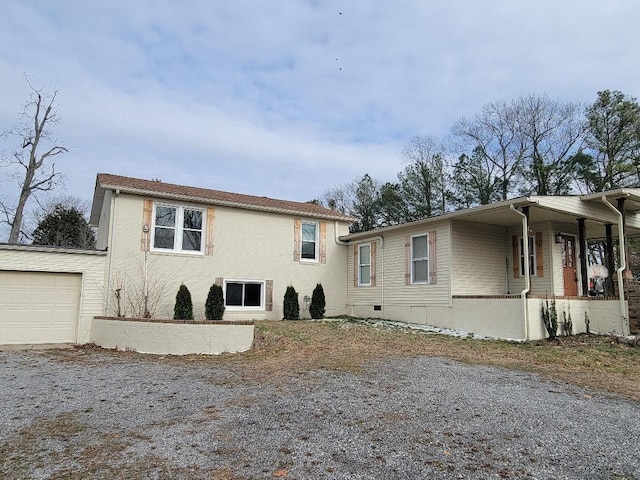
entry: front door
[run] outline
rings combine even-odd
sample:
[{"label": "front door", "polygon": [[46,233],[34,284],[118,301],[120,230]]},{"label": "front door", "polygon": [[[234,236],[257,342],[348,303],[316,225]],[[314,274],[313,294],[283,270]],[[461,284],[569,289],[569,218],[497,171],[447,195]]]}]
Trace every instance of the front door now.
[{"label": "front door", "polygon": [[576,255],[575,252],[575,237],[567,235],[562,235],[562,265],[563,269],[564,291],[564,296],[578,296],[577,287]]}]

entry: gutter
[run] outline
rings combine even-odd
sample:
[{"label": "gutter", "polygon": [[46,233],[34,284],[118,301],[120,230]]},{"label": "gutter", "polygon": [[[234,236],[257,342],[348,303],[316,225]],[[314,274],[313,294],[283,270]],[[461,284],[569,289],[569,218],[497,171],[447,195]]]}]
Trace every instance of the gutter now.
[{"label": "gutter", "polygon": [[524,259],[524,267],[525,287],[520,293],[522,301],[524,328],[524,340],[528,341],[530,336],[529,331],[529,320],[527,300],[527,295],[530,291],[531,286],[530,281],[529,249],[528,232],[528,221],[527,216],[515,208],[514,204],[510,204],[510,209],[522,217],[523,251]]},{"label": "gutter", "polygon": [[622,320],[622,335],[629,335],[629,325],[627,315],[627,310],[625,302],[623,272],[626,268],[626,258],[624,228],[623,214],[608,201],[607,197],[604,194],[601,198],[602,202],[613,212],[618,216],[618,233],[619,241],[620,263],[617,273],[621,316]]}]

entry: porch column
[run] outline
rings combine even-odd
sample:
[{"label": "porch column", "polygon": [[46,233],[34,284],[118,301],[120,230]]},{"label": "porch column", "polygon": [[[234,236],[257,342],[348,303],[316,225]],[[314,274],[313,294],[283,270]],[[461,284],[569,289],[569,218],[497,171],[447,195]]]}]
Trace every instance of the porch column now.
[{"label": "porch column", "polygon": [[605,227],[606,242],[605,249],[605,265],[609,273],[609,274],[605,280],[605,288],[607,296],[615,296],[616,294],[614,284],[613,277],[615,270],[614,254],[612,230],[612,224],[606,224]]},{"label": "porch column", "polygon": [[586,256],[587,250],[585,228],[585,219],[581,217],[578,221],[578,240],[580,249],[579,250],[579,259],[581,276],[582,296],[588,296],[589,287],[587,271],[587,258]]}]

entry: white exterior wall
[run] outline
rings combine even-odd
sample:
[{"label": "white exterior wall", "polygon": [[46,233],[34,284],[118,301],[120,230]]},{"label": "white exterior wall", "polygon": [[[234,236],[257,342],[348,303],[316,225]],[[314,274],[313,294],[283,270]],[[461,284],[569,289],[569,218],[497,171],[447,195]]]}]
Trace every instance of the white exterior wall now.
[{"label": "white exterior wall", "polygon": [[[586,333],[585,312],[589,315],[590,331],[594,333],[606,334],[614,332],[620,334],[624,332],[623,320],[620,308],[620,301],[616,299],[612,300],[599,300],[575,299],[556,299],[556,308],[558,316],[558,335],[563,335],[561,324],[563,320],[563,312],[571,315],[573,327],[572,333]],[[545,301],[543,298],[529,298],[528,305],[530,339],[535,340],[549,337],[548,336],[541,317],[541,308]]]},{"label": "white exterior wall", "polygon": [[105,252],[76,250],[48,247],[39,247],[12,245],[0,245],[0,270],[34,272],[76,273],[82,275],[77,336],[77,343],[81,344],[89,342],[91,323],[94,316],[102,314],[105,294],[104,276],[106,256]]},{"label": "white exterior wall", "polygon": [[507,267],[508,258],[511,254],[511,248],[508,252],[504,250],[506,231],[504,227],[471,222],[453,221],[452,226],[452,295],[503,295],[507,293],[507,275],[512,275],[512,271]]},{"label": "white exterior wall", "polygon": [[[204,319],[204,305],[209,289],[218,277],[230,280],[273,281],[273,310],[234,310],[228,307],[223,315],[225,320],[282,319],[283,298],[287,285],[293,285],[298,293],[301,311],[303,315],[303,298],[311,295],[317,283],[322,283],[327,303],[326,316],[344,313],[346,298],[346,271],[347,246],[336,244],[335,238],[334,221],[327,221],[326,244],[326,263],[294,261],[294,216],[226,207],[214,207],[215,213],[213,232],[213,255],[189,254],[150,251],[148,257],[149,285],[159,281],[164,284],[164,295],[155,312],[156,318],[172,318],[177,290],[182,282],[188,287],[192,297],[195,319]],[[111,219],[115,222],[115,232],[109,246],[110,259],[107,263],[107,282],[113,291],[124,278],[124,291],[133,292],[142,283],[144,260],[144,253],[141,248],[143,217],[143,197],[123,194],[112,199]],[[160,203],[206,208],[208,206],[161,199]],[[340,223],[338,235],[345,235],[348,231],[347,223]],[[105,311],[105,315],[114,315],[113,297],[111,307]],[[127,316],[136,316],[134,311],[126,311]],[[298,217],[304,220],[319,221],[312,218]]]},{"label": "white exterior wall", "polygon": [[[377,248],[377,287],[354,287],[354,272],[353,245],[350,246],[347,263],[349,270],[347,285],[348,295],[348,314],[358,316],[380,318],[426,324],[426,307],[451,306],[450,263],[450,230],[448,220],[420,226],[413,226],[384,233],[384,243]],[[437,283],[406,285],[405,277],[407,265],[405,246],[407,236],[423,234],[436,231],[436,253]],[[382,305],[382,309],[378,311],[373,310],[374,305]]]},{"label": "white exterior wall", "polygon": [[100,347],[124,350],[131,350],[142,353],[178,355],[195,354],[214,354],[242,352],[250,349],[252,345],[254,336],[254,324],[241,325],[230,323],[205,323],[199,324],[163,323],[143,321],[119,320],[100,318],[95,318],[91,330],[91,341]]}]

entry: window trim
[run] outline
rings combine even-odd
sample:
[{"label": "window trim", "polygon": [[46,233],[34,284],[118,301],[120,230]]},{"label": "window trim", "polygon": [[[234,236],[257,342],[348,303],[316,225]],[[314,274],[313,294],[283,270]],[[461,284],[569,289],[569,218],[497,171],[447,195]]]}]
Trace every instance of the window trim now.
[{"label": "window trim", "polygon": [[[429,251],[429,244],[430,236],[428,231],[424,233],[416,234],[411,236],[410,255],[410,264],[411,284],[430,284],[430,273],[431,265]],[[414,238],[425,237],[426,239],[426,256],[419,258],[414,258]],[[416,261],[425,261],[426,259],[427,265],[426,280],[415,280],[415,270],[414,266]]]},{"label": "window trim", "polygon": [[[206,237],[207,213],[207,209],[199,207],[159,202],[153,202],[152,219],[150,227],[151,232],[150,239],[150,251],[155,252],[176,253],[190,255],[204,255],[205,251]],[[163,248],[155,247],[156,219],[157,206],[167,207],[176,209],[176,215],[175,224],[173,228],[174,232],[174,244],[173,248]],[[200,250],[183,250],[182,245],[184,229],[184,210],[200,211],[202,215],[202,222],[200,230],[186,229],[189,231],[200,231],[201,235],[200,242]],[[158,228],[172,228],[159,226]]]},{"label": "window trim", "polygon": [[[372,241],[367,243],[359,244],[358,247],[358,261],[357,259],[358,265],[358,286],[371,286],[372,284],[371,280],[372,276]],[[361,260],[362,258],[361,249],[364,247],[369,247],[369,261],[367,264],[363,264]],[[362,268],[366,266],[370,267],[369,268],[369,282],[367,283],[362,282]]]},{"label": "window trim", "polygon": [[[529,274],[533,277],[537,276],[536,272],[537,270],[536,242],[535,235],[529,235],[528,237],[530,245],[529,246]],[[518,236],[518,263],[519,273],[520,277],[524,277],[525,273],[523,259],[524,261],[523,242],[523,236]]]},{"label": "window trim", "polygon": [[[302,220],[300,230],[300,261],[303,262],[315,263],[319,263],[320,259],[319,260],[320,227],[320,223],[315,221],[306,220]],[[304,246],[303,233],[305,224],[308,225],[314,225],[315,229],[314,252],[314,258],[304,258],[303,255]]]},{"label": "window trim", "polygon": [[[266,311],[266,280],[238,279],[224,279],[223,281],[223,294],[225,309],[228,311]],[[249,284],[261,284],[260,299],[260,306],[227,305],[227,284],[230,283],[243,284],[243,304],[244,302],[244,285]]]}]

